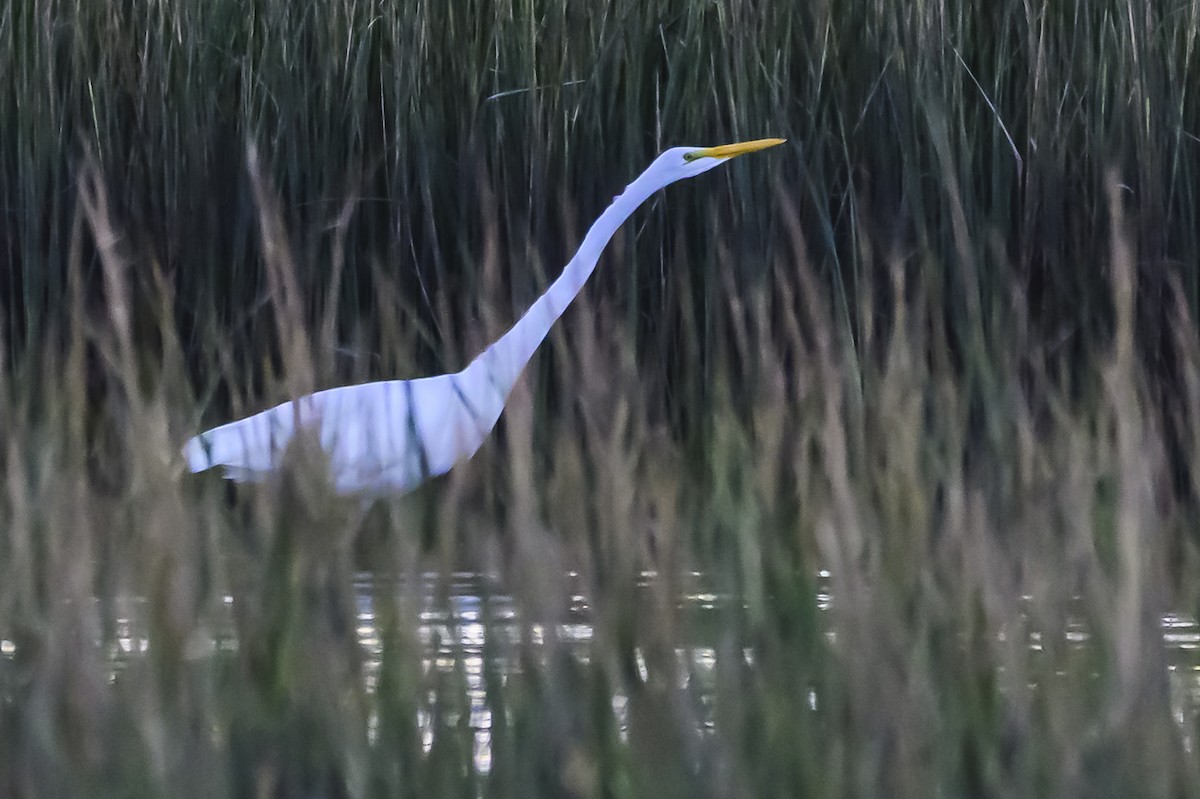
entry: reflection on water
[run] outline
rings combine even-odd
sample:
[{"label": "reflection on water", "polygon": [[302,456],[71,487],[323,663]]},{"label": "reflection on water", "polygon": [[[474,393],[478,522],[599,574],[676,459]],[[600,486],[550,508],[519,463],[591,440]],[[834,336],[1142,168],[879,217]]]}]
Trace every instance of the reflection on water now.
[{"label": "reflection on water", "polygon": [[[481,774],[491,769],[491,711],[487,705],[484,680],[485,644],[492,644],[487,656],[507,675],[521,668],[515,658],[497,657],[496,651],[515,651],[524,634],[536,646],[542,646],[551,632],[537,622],[522,631],[512,595],[494,592],[495,580],[471,571],[452,574],[448,593],[438,587],[438,576],[426,574],[417,634],[426,653],[421,665],[426,673],[436,669],[444,675],[462,673],[474,740],[474,763]],[[356,584],[358,637],[368,656],[366,677],[369,690],[375,687],[383,651],[374,604],[376,596],[390,596],[378,575],[362,574]],[[590,621],[591,606],[582,590],[580,577],[574,571],[567,575],[573,590],[562,620],[554,626],[553,637],[582,664],[588,663],[593,630]],[[711,694],[717,653],[711,646],[694,646],[676,651],[685,680],[698,680],[702,695]],[[725,598],[709,591],[699,591],[682,596],[678,602],[682,609],[699,612],[714,611]],[[610,700],[621,740],[628,739],[628,698],[619,691]],[[433,718],[426,710],[417,711],[426,754],[432,749],[434,734]],[[648,676],[647,666],[638,651],[636,664],[644,681]],[[654,580],[657,575],[647,571],[640,576],[642,588]],[[699,719],[704,728],[712,730],[712,717]],[[488,635],[499,637],[504,646],[496,649]],[[457,724],[458,718],[447,718],[448,725]],[[699,581],[703,576],[693,572],[691,577]]]},{"label": "reflection on water", "polygon": [[[428,574],[418,634],[427,653],[423,661],[424,670],[436,669],[447,675],[460,668],[464,676],[475,743],[475,764],[482,774],[491,767],[490,729],[491,713],[487,706],[483,675],[486,635],[501,636],[507,644],[516,644],[520,635],[513,597],[490,591],[491,582],[481,574],[455,573],[451,582],[448,607],[435,602],[436,577]],[[1163,636],[1167,647],[1172,705],[1176,719],[1183,727],[1183,744],[1190,752],[1194,749],[1189,722],[1200,713],[1200,626],[1192,616],[1172,612],[1163,617]],[[587,663],[592,632],[588,600],[580,589],[573,592],[565,620],[556,626],[557,639],[581,662]],[[382,651],[371,597],[380,595],[379,578],[365,573],[357,583],[359,638],[370,659],[369,684],[377,671]],[[713,646],[696,645],[676,651],[684,681],[697,681],[705,709],[715,680],[717,653]],[[729,597],[711,591],[701,590],[680,597],[679,607],[696,613],[713,612]],[[822,611],[828,611],[833,604],[828,571],[820,571],[815,605]],[[611,702],[623,741],[628,732],[627,697],[617,692]],[[1088,633],[1078,621],[1071,621],[1064,635],[1067,644],[1081,646],[1089,639]],[[420,721],[426,752],[433,746],[433,721],[423,712]],[[541,644],[547,634],[541,625],[533,624],[529,631],[534,644]],[[1031,631],[1029,645],[1034,652],[1043,650],[1042,634]],[[704,585],[704,574],[693,572],[690,576],[695,585]],[[713,729],[711,713],[699,719],[705,729]],[[652,572],[642,573],[643,586],[656,579]],[[648,676],[639,652],[638,666],[643,680]],[[818,698],[810,690],[809,705],[815,708]],[[752,664],[753,652],[746,650],[741,655]],[[501,668],[518,669],[516,662],[502,663]],[[578,576],[571,572],[570,577],[578,585]]]},{"label": "reflection on water", "polygon": [[[516,658],[496,654],[515,651],[523,636],[539,647],[551,636],[582,664],[588,662],[592,637],[591,608],[577,573],[568,573],[572,592],[563,619],[550,630],[536,623],[523,630],[512,596],[495,590],[498,581],[477,572],[454,573],[447,585],[435,574],[424,575],[417,633],[423,650],[422,669],[427,676],[434,671],[447,678],[461,673],[474,737],[474,762],[482,774],[491,768],[491,712],[485,699],[485,645],[493,666],[506,676],[521,668]],[[1189,752],[1195,749],[1192,733],[1200,707],[1200,626],[1194,616],[1168,612],[1161,621],[1166,646],[1172,707],[1183,734],[1183,744]],[[394,597],[400,586],[395,578],[362,572],[355,581],[357,636],[365,654],[365,678],[368,691],[376,689],[383,650],[375,604],[379,597]],[[129,659],[147,653],[151,642],[144,636],[145,601],[137,597],[114,601],[118,616],[108,654],[115,678]],[[684,686],[698,690],[705,710],[709,709],[717,659],[715,648],[699,644],[676,650]],[[194,659],[237,648],[231,617],[228,630],[219,631],[209,640],[191,642],[186,653]],[[725,595],[701,589],[679,597],[679,608],[695,615],[713,612],[729,599]],[[829,611],[834,600],[828,586],[830,574],[820,571],[815,602],[820,611]],[[628,733],[627,697],[618,692],[610,701],[623,739]],[[1079,621],[1070,621],[1062,637],[1069,646],[1083,646],[1091,636]],[[434,724],[429,713],[421,709],[418,720],[426,753],[433,747]],[[18,652],[14,641],[0,637],[0,658],[13,659]],[[1046,643],[1041,632],[1029,632],[1030,651],[1043,652]],[[704,586],[704,574],[690,574],[692,585]],[[698,720],[705,729],[712,730],[711,712]],[[656,575],[646,571],[640,580],[644,587],[655,580]],[[636,662],[644,680],[648,673],[639,651]],[[752,665],[754,653],[745,649],[741,655]],[[810,691],[809,703],[814,709],[819,698]],[[226,596],[223,601],[230,610],[234,600]]]}]

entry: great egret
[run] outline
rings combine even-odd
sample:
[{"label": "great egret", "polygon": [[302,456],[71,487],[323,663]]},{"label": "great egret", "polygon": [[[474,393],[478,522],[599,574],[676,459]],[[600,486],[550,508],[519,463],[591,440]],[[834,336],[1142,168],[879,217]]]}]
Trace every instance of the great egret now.
[{"label": "great egret", "polygon": [[193,473],[221,465],[227,478],[240,481],[262,480],[280,465],[281,456],[298,428],[312,431],[328,456],[335,489],[343,494],[405,492],[428,478],[448,472],[455,463],[474,455],[493,428],[518,377],[555,322],[581,290],[614,232],[652,194],[671,183],[701,174],[734,157],[784,143],[782,139],[771,138],[707,148],[677,147],[664,151],[597,219],[563,272],[510,330],[458,373],[407,380],[392,380],[333,388],[313,393],[199,434],[188,441],[182,450],[188,467]]}]

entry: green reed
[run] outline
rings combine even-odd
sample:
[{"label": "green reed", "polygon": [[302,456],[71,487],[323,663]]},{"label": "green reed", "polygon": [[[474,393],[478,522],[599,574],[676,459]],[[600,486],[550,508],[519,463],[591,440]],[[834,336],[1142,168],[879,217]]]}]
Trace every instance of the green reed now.
[{"label": "green reed", "polygon": [[[681,142],[707,143],[772,134],[791,138],[791,157],[777,158],[769,173],[792,195],[844,322],[856,330],[868,323],[854,303],[879,258],[861,250],[868,231],[887,249],[911,253],[920,238],[947,259],[929,266],[931,287],[973,300],[956,304],[947,322],[955,344],[1004,329],[1007,291],[1014,271],[1040,335],[1065,342],[1068,359],[1107,329],[1105,294],[1098,237],[1103,170],[1117,165],[1140,211],[1134,224],[1149,302],[1158,302],[1173,271],[1193,297],[1198,289],[1185,255],[1196,250],[1195,138],[1200,112],[1191,90],[1198,26],[1195,8],[1142,9],[1119,5],[894,8],[886,4],[618,3],[599,11],[534,3],[490,4],[460,1],[438,4],[333,3],[302,9],[279,3],[13,3],[0,14],[0,65],[8,80],[1,131],[9,344],[15,353],[50,330],[65,283],[75,180],[88,150],[100,161],[114,203],[139,232],[126,243],[137,263],[155,263],[174,276],[179,324],[197,344],[209,332],[232,332],[250,364],[268,346],[252,311],[264,295],[246,167],[246,144],[256,145],[284,199],[303,284],[323,297],[335,251],[349,264],[332,298],[347,336],[371,306],[377,266],[385,270],[423,333],[427,359],[449,358],[438,298],[477,296],[483,220],[494,205],[499,236],[533,245],[533,256],[501,265],[503,280],[519,306],[567,256],[584,223],[661,148]],[[705,330],[700,352],[711,349],[713,314],[729,285],[695,263],[721,238],[734,237],[733,289],[762,285],[775,247],[762,169],[738,164],[708,192],[672,191],[619,248],[625,263],[598,276],[599,289],[618,300],[641,343],[662,350],[684,330],[657,322],[687,303]],[[693,264],[694,278],[683,291],[674,257]],[[1144,338],[1160,343],[1166,329],[1146,315]]]},{"label": "green reed", "polygon": [[[1200,610],[1195,529],[1200,419],[1196,54],[1200,14],[1194,6],[964,4],[615,2],[604,8],[536,3],[216,3],[12,3],[0,9],[0,338],[0,787],[3,795],[715,795],[1187,795],[1197,790],[1195,700],[1177,721],[1160,617]],[[514,396],[500,431],[475,460],[411,496],[365,508],[333,497],[318,473],[300,468],[257,490],[230,492],[216,477],[183,475],[177,446],[195,430],[319,385],[455,369],[537,295],[611,197],[665,146],[722,142],[785,135],[789,146],[665,192],[631,221]],[[417,626],[430,572],[434,605],[448,607],[452,570],[491,572],[519,611],[515,641],[491,618],[481,673],[491,718],[491,771],[476,769],[462,655],[426,671]],[[366,568],[397,579],[370,589],[380,637],[377,663],[355,633],[355,573]],[[566,617],[572,570],[585,587],[594,629],[583,659],[553,632]],[[697,644],[713,648],[711,674],[678,657]],[[704,590],[721,598],[701,615],[680,598]],[[148,651],[120,653],[125,618]]]}]

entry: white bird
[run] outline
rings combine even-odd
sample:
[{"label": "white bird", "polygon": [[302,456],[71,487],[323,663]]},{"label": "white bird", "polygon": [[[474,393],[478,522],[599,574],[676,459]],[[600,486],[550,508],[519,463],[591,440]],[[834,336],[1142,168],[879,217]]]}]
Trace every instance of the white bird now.
[{"label": "white bird", "polygon": [[182,451],[188,467],[193,473],[221,466],[227,478],[239,481],[260,481],[280,466],[282,456],[298,428],[312,431],[328,457],[335,490],[343,494],[403,493],[475,454],[492,430],[518,377],[555,322],[581,290],[610,239],[625,220],[656,191],[679,180],[694,177],[734,157],[781,144],[785,140],[772,138],[707,148],[677,147],[665,151],[619,195],[594,223],[563,272],[510,330],[458,373],[415,379],[382,381],[333,388],[306,395],[245,418],[210,429],[188,440]]}]

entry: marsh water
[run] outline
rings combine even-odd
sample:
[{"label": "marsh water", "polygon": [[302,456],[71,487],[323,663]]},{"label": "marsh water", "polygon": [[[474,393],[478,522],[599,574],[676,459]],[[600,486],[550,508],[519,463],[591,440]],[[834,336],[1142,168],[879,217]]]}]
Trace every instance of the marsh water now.
[{"label": "marsh water", "polygon": [[[448,674],[461,673],[470,710],[470,725],[474,731],[475,764],[482,773],[490,769],[490,711],[487,706],[484,682],[485,649],[489,635],[501,637],[503,646],[489,648],[489,655],[517,643],[525,633],[538,643],[551,634],[581,661],[590,657],[593,629],[590,622],[592,609],[582,587],[572,594],[569,609],[553,631],[533,623],[524,633],[512,596],[495,590],[495,582],[486,575],[473,572],[454,573],[444,602],[436,601],[438,577],[427,574],[419,632],[424,651],[423,668]],[[1200,629],[1194,616],[1172,613],[1163,616],[1162,627],[1167,654],[1172,706],[1189,752],[1197,747],[1192,735],[1200,708]],[[358,583],[358,637],[369,659],[368,681],[379,662],[381,643],[376,623],[374,597],[385,596],[395,579],[360,573]],[[684,686],[707,699],[714,683],[718,652],[711,642],[698,641],[676,651]],[[679,608],[693,617],[714,614],[733,599],[705,586],[705,575],[693,572],[690,576],[699,589],[678,597]],[[829,586],[829,573],[822,571],[817,582],[819,587],[813,601],[819,610],[828,613],[834,601]],[[1084,646],[1090,636],[1082,624],[1072,622],[1065,633],[1067,646]],[[618,693],[611,698],[614,714],[622,731],[627,728],[626,698]],[[426,748],[432,747],[433,729],[428,718],[420,720]],[[1036,653],[1047,645],[1038,632],[1030,633],[1029,647]],[[648,586],[658,575],[643,571],[641,585]],[[713,719],[709,716],[699,719],[704,728],[712,729]],[[737,655],[753,662],[754,651],[744,650]],[[808,704],[813,705],[820,699],[810,692]],[[501,664],[503,668],[517,668],[515,661]],[[572,572],[567,578],[581,583]],[[696,628],[712,627],[701,623]]]},{"label": "marsh water", "polygon": [[[522,667],[517,653],[524,642],[535,649],[548,646],[550,639],[582,663],[593,654],[592,608],[577,573],[566,574],[566,585],[574,587],[567,608],[553,627],[521,620],[513,595],[503,592],[494,576],[476,572],[455,572],[448,578],[431,573],[420,576],[417,634],[423,651],[421,663],[424,674],[460,681],[474,741],[473,757],[477,769],[484,774],[491,768],[491,711],[486,700],[485,667],[497,669],[505,676]],[[1181,728],[1183,746],[1194,752],[1197,743],[1193,738],[1200,709],[1200,627],[1192,615],[1169,613],[1161,619],[1173,713]],[[362,650],[367,691],[375,691],[383,650],[377,605],[401,594],[413,599],[412,583],[390,575],[362,572],[355,575],[355,633]],[[148,653],[151,643],[145,635],[146,600],[129,597],[117,603],[116,635],[108,652],[114,675],[130,662]],[[702,698],[700,708],[709,707],[719,651],[710,642],[698,641],[676,650],[682,686]],[[703,623],[705,614],[714,615],[733,601],[729,596],[705,588],[705,575],[692,572],[691,584],[700,588],[678,597],[679,609],[702,622],[695,628],[713,627]],[[197,657],[237,649],[231,616],[229,629],[218,630],[192,654]],[[821,571],[814,603],[819,610],[827,613],[836,601],[829,590],[829,574]],[[1062,643],[1068,646],[1085,647],[1090,635],[1082,623],[1069,623]],[[628,728],[626,697],[619,693],[611,697],[614,716],[622,733]],[[418,720],[427,752],[433,745],[434,723],[422,710]],[[0,657],[11,659],[17,652],[12,640],[0,639]],[[1031,632],[1028,645],[1033,653],[1049,645],[1038,632]],[[647,588],[658,578],[653,572],[643,572],[640,585]],[[748,649],[734,654],[753,664],[754,652]],[[711,730],[713,718],[702,713],[699,724]],[[821,699],[810,691],[808,701],[813,707]],[[225,596],[224,604],[232,610],[233,598]],[[462,719],[446,719],[457,726]]]}]

